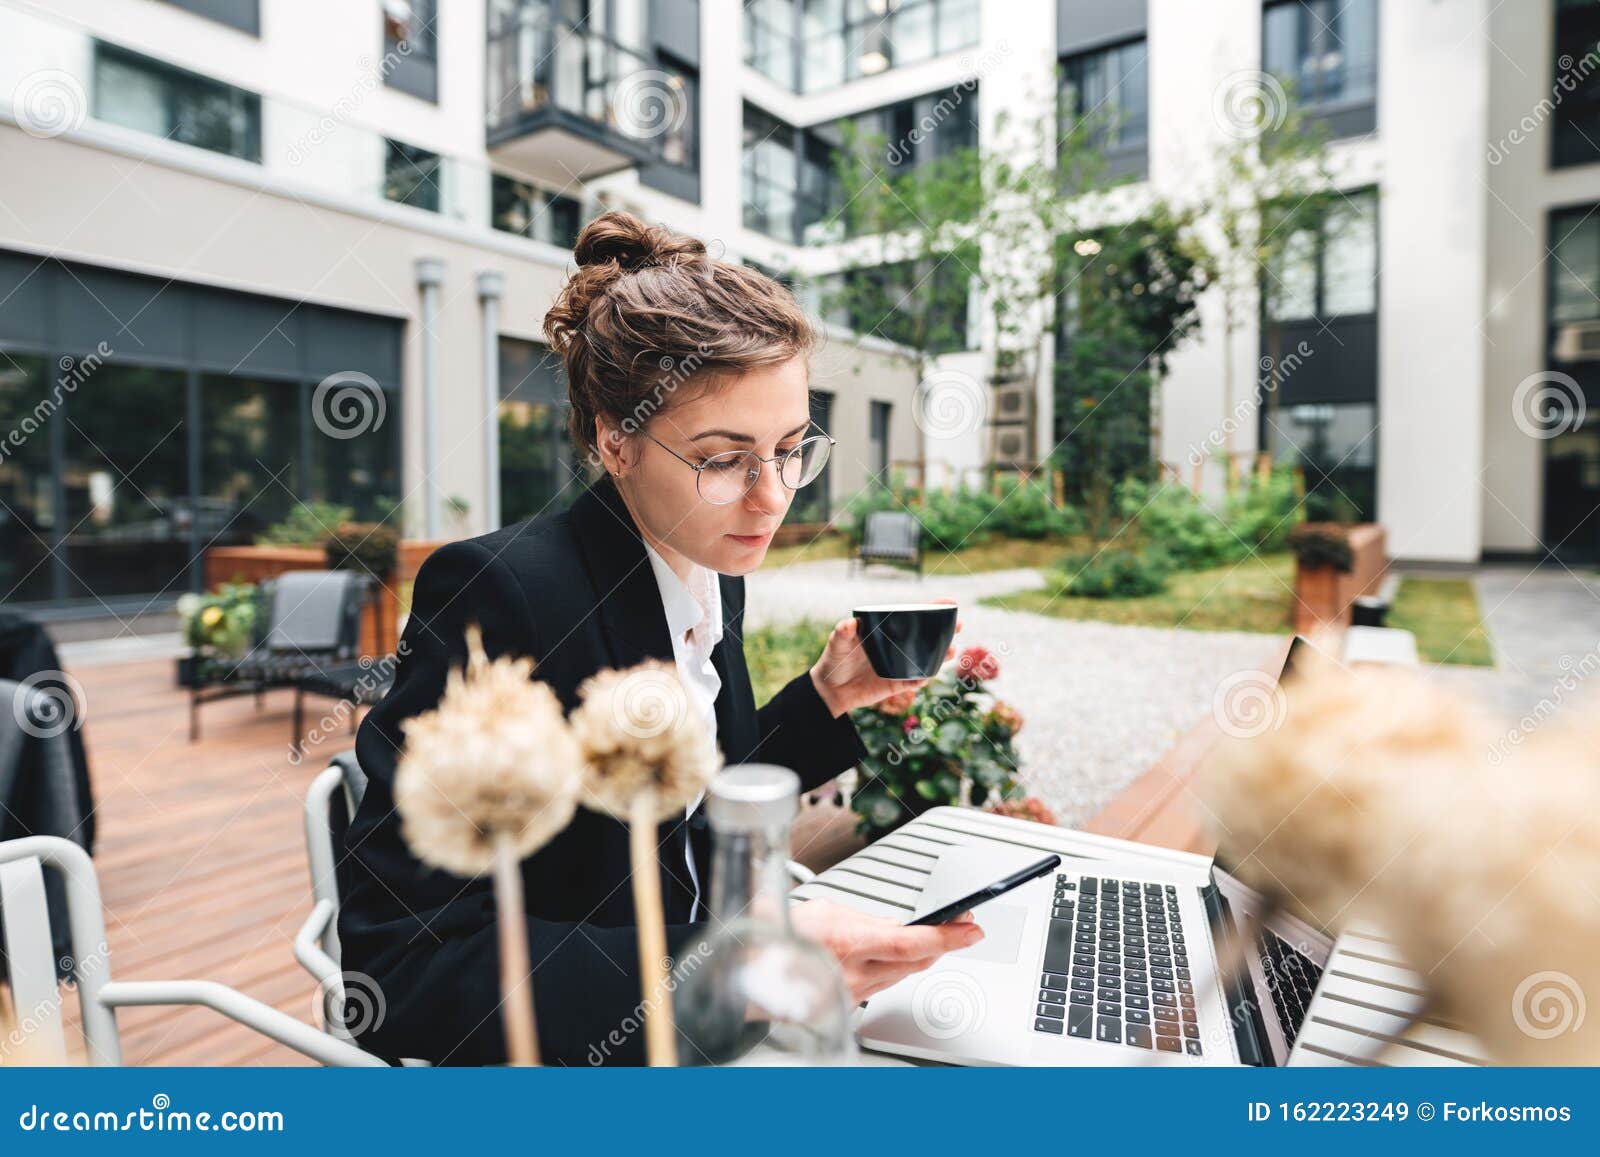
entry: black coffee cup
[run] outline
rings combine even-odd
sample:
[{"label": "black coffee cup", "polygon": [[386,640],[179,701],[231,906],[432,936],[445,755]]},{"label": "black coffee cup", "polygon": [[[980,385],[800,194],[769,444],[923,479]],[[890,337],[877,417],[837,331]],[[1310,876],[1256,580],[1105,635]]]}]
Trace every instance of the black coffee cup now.
[{"label": "black coffee cup", "polygon": [[943,603],[885,604],[854,608],[854,616],[858,624],[858,635],[875,672],[883,678],[906,680],[927,678],[936,674],[945,660],[946,653],[956,632],[957,605]]}]

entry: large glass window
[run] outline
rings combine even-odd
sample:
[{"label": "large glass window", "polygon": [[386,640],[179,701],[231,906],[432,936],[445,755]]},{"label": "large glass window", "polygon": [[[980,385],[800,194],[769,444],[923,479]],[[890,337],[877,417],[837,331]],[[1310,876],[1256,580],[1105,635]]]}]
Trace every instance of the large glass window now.
[{"label": "large glass window", "polygon": [[74,393],[57,420],[65,419],[63,469],[65,533],[61,554],[67,567],[68,597],[109,597],[187,589],[192,527],[197,513],[188,484],[186,376],[182,371],[105,363],[94,370]]},{"label": "large glass window", "polygon": [[1374,129],[1377,88],[1377,0],[1282,0],[1265,7],[1263,31],[1264,68],[1279,78],[1291,91],[1300,108],[1321,119],[1338,136],[1362,134]]},{"label": "large glass window", "polygon": [[[842,201],[835,158],[845,139],[845,121],[836,121],[798,130],[748,103],[744,109],[743,174],[744,223],[748,227],[787,242],[803,244],[835,239],[839,228],[833,220]],[[848,118],[859,141],[881,144],[884,170],[901,171],[978,146],[978,89],[974,86],[958,86],[951,90],[927,94]]]},{"label": "large glass window", "polygon": [[1284,407],[1265,423],[1266,444],[1275,461],[1298,465],[1305,474],[1307,517],[1315,520],[1368,521],[1376,519],[1376,467],[1377,447],[1376,404],[1369,402],[1297,405]]},{"label": "large glass window", "polygon": [[1558,167],[1600,161],[1600,68],[1596,67],[1600,49],[1600,0],[1558,0],[1555,16],[1556,22],[1552,89],[1562,98],[1555,109],[1552,139],[1551,164]]},{"label": "large glass window", "polygon": [[261,113],[259,95],[157,61],[109,44],[95,42],[93,109],[95,118],[120,126],[260,163]]},{"label": "large glass window", "polygon": [[[977,43],[979,36],[979,0],[803,0],[800,23],[800,78],[803,91],[814,91],[957,51]],[[764,5],[760,16],[768,41],[777,50],[776,24],[787,5]],[[747,5],[747,46],[752,36],[748,22],[757,18]]]},{"label": "large glass window", "polygon": [[296,464],[300,456],[297,383],[265,381],[208,374],[201,379],[200,473],[201,496],[193,502],[200,546],[253,542],[257,534],[285,517],[301,490]]},{"label": "large glass window", "polygon": [[544,190],[501,174],[494,174],[492,178],[492,220],[494,228],[567,248],[573,247],[581,225],[581,204],[573,198]]},{"label": "large glass window", "polygon": [[1147,169],[1148,107],[1147,41],[1141,39],[1069,57],[1062,62],[1062,112],[1083,126],[1101,152],[1112,176],[1143,175]]},{"label": "large glass window", "polygon": [[53,478],[50,467],[50,423],[59,420],[55,410],[62,396],[48,377],[51,364],[41,356],[0,353],[0,603],[50,599],[52,576],[49,547],[56,526]]},{"label": "large glass window", "polygon": [[576,493],[575,481],[581,478],[567,433],[569,408],[557,358],[543,344],[503,337],[499,343],[501,395],[498,411],[502,523],[511,524],[566,505]]},{"label": "large glass window", "polygon": [[1271,320],[1284,322],[1333,317],[1370,315],[1376,312],[1378,287],[1377,196],[1369,190],[1340,197],[1317,222],[1287,233],[1288,226],[1274,227],[1269,222],[1269,234],[1275,241],[1265,283],[1266,312]]},{"label": "large glass window", "polygon": [[[318,410],[314,383],[301,388],[306,405],[302,413],[309,450],[308,470],[310,493],[317,500],[351,507],[358,521],[379,521],[390,517],[403,497],[399,469],[397,442],[401,417],[399,396],[394,390],[375,389],[344,377],[339,384],[340,393],[358,389],[362,394],[347,395],[332,412],[327,398]],[[362,419],[353,425],[347,421],[329,421],[330,415],[360,414]]]},{"label": "large glass window", "polygon": [[1551,320],[1554,325],[1600,320],[1600,207],[1565,210],[1552,215],[1550,232]]},{"label": "large glass window", "polygon": [[442,170],[441,159],[438,154],[390,139],[386,141],[384,196],[389,200],[437,213],[441,211],[441,184]]},{"label": "large glass window", "polygon": [[796,22],[798,18],[799,0],[746,0],[744,23],[744,58],[746,64],[787,89],[798,90],[798,62],[796,54]]}]

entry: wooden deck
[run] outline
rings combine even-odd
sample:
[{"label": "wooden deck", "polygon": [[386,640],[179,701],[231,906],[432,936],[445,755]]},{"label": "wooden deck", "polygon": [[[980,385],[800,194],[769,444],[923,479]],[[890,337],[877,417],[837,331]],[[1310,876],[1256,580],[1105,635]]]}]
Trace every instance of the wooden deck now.
[{"label": "wooden deck", "polygon": [[[205,707],[201,742],[187,741],[187,696],[174,685],[170,660],[87,667],[76,670],[88,702],[85,729],[98,808],[99,842],[95,856],[103,892],[113,977],[124,979],[204,978],[227,984],[305,1021],[315,1017],[315,985],[293,959],[291,941],[312,903],[300,808],[310,780],[349,739],[341,733],[292,764],[289,749],[291,692],[271,692],[259,714],[248,696]],[[1093,832],[1194,851],[1212,851],[1201,811],[1186,785],[1197,763],[1218,735],[1207,717],[1085,827]],[[126,1063],[137,1065],[303,1064],[304,1059],[204,1009],[124,1009],[118,1014]],[[820,869],[859,847],[851,816],[816,807],[803,816],[795,835],[801,858]]]}]

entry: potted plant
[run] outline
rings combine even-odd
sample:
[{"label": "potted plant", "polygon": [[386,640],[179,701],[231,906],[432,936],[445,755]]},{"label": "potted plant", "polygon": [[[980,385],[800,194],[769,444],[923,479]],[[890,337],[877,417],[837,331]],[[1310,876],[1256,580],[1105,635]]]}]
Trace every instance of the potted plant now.
[{"label": "potted plant", "polygon": [[396,646],[398,603],[394,593],[400,546],[400,532],[390,523],[346,522],[340,524],[324,541],[325,564],[332,570],[351,570],[371,577],[373,597],[364,610],[360,650],[363,655],[389,654]]},{"label": "potted plant", "polygon": [[981,645],[964,649],[955,660],[926,684],[854,713],[853,720],[868,752],[860,767],[860,782],[850,800],[857,817],[857,832],[874,840],[934,807],[965,802],[979,808],[991,801],[1018,799],[1026,794],[1018,779],[1018,763],[1013,741],[1022,724],[1021,714],[989,693],[986,683],[999,675],[999,661]]},{"label": "potted plant", "polygon": [[1354,566],[1354,557],[1347,527],[1336,523],[1303,522],[1294,527],[1289,536],[1289,544],[1296,560],[1295,598],[1293,613],[1295,631],[1304,634],[1329,624],[1344,625],[1347,609],[1341,594],[1341,576],[1351,573]]},{"label": "potted plant", "polygon": [[190,688],[200,684],[202,666],[207,660],[240,657],[249,648],[257,614],[257,587],[249,583],[223,583],[214,594],[184,594],[177,602],[181,633],[189,651],[177,660],[177,682],[179,687]]}]

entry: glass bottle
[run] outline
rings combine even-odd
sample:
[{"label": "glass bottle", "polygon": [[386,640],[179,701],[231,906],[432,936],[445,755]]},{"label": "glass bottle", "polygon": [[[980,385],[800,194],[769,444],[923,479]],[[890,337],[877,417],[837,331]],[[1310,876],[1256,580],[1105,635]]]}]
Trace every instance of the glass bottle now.
[{"label": "glass bottle", "polygon": [[789,915],[787,861],[791,827],[798,810],[799,777],[786,768],[765,764],[745,764],[723,770],[710,785],[705,806],[712,834],[711,917],[704,940],[692,940],[681,948],[674,973],[682,977],[674,996],[681,1064],[802,1065],[850,1064],[858,1059],[851,1021],[855,1007],[837,960],[825,950],[795,933]]}]

